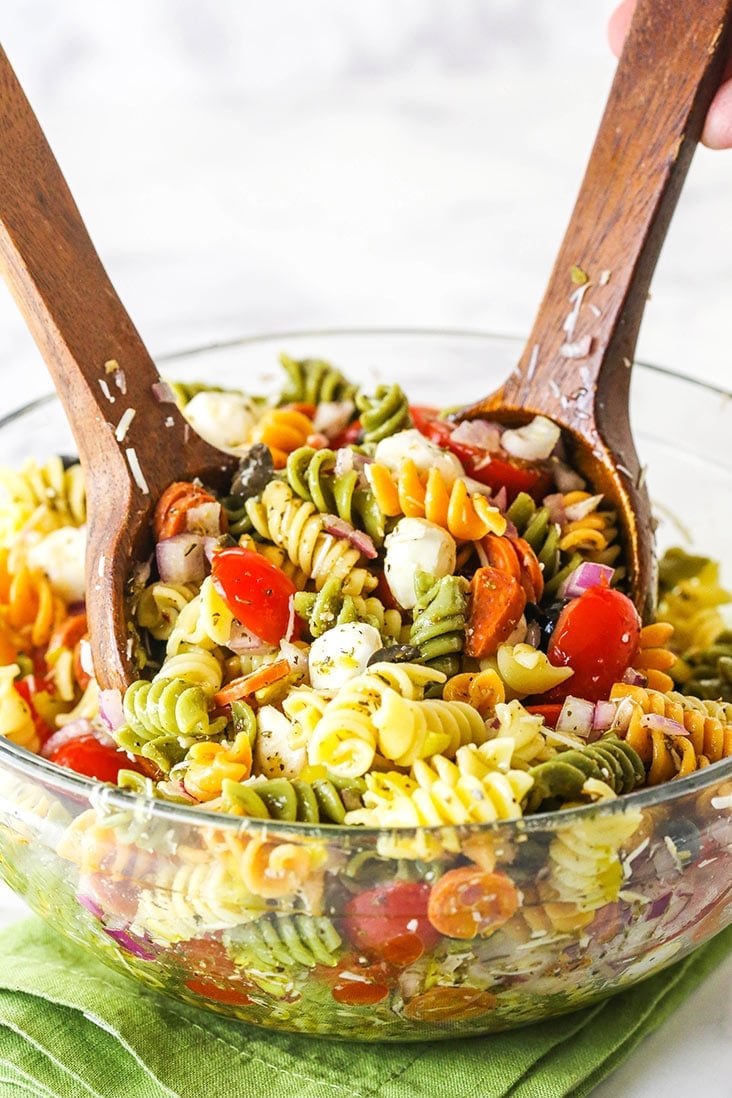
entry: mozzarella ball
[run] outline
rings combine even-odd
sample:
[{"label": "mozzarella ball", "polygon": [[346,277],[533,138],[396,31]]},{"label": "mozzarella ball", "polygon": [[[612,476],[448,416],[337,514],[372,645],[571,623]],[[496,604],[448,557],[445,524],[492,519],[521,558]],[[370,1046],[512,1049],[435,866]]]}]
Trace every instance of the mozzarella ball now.
[{"label": "mozzarella ball", "polygon": [[196,394],[183,409],[184,416],[198,434],[221,450],[230,453],[240,453],[247,447],[250,433],[261,414],[255,402],[245,395],[229,392],[223,393],[205,391]]},{"label": "mozzarella ball", "polygon": [[292,749],[291,744],[292,726],[287,717],[272,705],[264,705],[257,712],[257,734],[254,750],[254,761],[258,772],[269,778],[296,778],[308,760],[305,748]]},{"label": "mozzarella ball", "polygon": [[336,625],[314,640],[309,651],[309,669],[311,685],[317,690],[336,691],[351,679],[364,672],[371,656],[383,647],[383,641],[377,629],[369,624],[358,622],[351,622]]},{"label": "mozzarella ball", "polygon": [[453,574],[456,566],[456,544],[450,533],[439,526],[425,519],[408,517],[400,520],[385,541],[385,555],[384,574],[389,587],[398,604],[405,609],[413,609],[416,603],[415,579],[418,572],[424,572],[436,578]]},{"label": "mozzarella ball", "polygon": [[396,471],[406,459],[411,459],[420,471],[428,472],[433,467],[439,469],[449,489],[458,477],[464,475],[463,466],[455,454],[442,449],[415,429],[408,429],[387,437],[378,443],[374,456],[374,461]]},{"label": "mozzarella ball", "polygon": [[29,563],[44,572],[48,579],[54,593],[68,603],[83,601],[85,597],[85,568],[86,528],[66,526],[53,531],[29,549],[28,553]]}]

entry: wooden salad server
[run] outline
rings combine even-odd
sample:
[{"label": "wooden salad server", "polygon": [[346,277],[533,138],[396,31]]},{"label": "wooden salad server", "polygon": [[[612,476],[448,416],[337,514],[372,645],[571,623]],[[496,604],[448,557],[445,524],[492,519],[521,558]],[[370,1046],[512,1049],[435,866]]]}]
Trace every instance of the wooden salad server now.
[{"label": "wooden salad server", "polygon": [[[647,490],[631,434],[628,403],[632,360],[651,277],[710,104],[729,54],[732,0],[639,0],[619,63],[582,185],[532,330],[519,364],[499,390],[461,413],[462,418],[487,416],[515,424],[541,413],[562,427],[573,465],[585,475],[592,490],[605,493],[618,512],[634,601],[644,617],[650,616],[655,600],[654,524]],[[661,413],[651,406],[642,412],[650,417]]]},{"label": "wooden salad server", "polygon": [[87,573],[87,611],[95,673],[101,687],[123,689],[135,676],[131,663],[132,647],[125,611],[125,589],[132,563],[145,558],[151,549],[151,519],[155,501],[172,481],[200,476],[205,483],[222,487],[235,468],[237,459],[212,447],[191,429],[173,402],[160,403],[155,394],[161,377],[107,276],[56,161],[4,52],[0,49],[0,267],[51,374],[74,435],[84,472],[88,506]]}]

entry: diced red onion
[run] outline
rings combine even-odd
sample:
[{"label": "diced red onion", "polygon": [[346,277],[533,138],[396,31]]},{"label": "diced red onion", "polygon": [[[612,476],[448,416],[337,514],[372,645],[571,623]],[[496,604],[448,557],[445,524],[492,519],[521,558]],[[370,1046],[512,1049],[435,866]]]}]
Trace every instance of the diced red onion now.
[{"label": "diced red onion", "polygon": [[159,541],[156,546],[156,560],[161,580],[165,583],[176,583],[201,582],[208,573],[204,539],[199,533],[181,533]]},{"label": "diced red onion", "polygon": [[595,707],[594,703],[585,699],[570,695],[565,699],[556,724],[557,731],[573,733],[584,739],[588,738],[592,730],[594,718]]},{"label": "diced red onion", "polygon": [[544,416],[537,415],[527,424],[522,427],[504,431],[501,440],[502,447],[508,453],[515,457],[530,461],[546,460],[551,454],[561,437],[561,429],[551,420]]},{"label": "diced red onion", "polygon": [[495,453],[501,449],[501,428],[497,424],[478,419],[462,421],[453,431],[451,435],[451,441]]},{"label": "diced red onion", "polygon": [[[508,501],[507,492],[505,486],[502,486],[492,499],[492,503],[502,512],[506,512],[508,505]],[[514,536],[515,532],[515,526],[514,529],[514,534],[509,535],[507,530],[506,532],[506,536]]]},{"label": "diced red onion", "polygon": [[592,727],[593,731],[606,731],[612,726],[615,720],[617,712],[617,707],[615,703],[611,701],[600,700],[595,703]]},{"label": "diced red onion", "polygon": [[100,691],[99,699],[100,715],[104,722],[111,731],[115,731],[124,725],[125,719],[121,692],[117,689],[105,689]]},{"label": "diced red onion", "polygon": [[356,529],[349,523],[337,516],[324,513],[324,530],[334,536],[346,539],[368,559],[375,559],[378,554],[371,538],[364,532]]},{"label": "diced red onion", "polygon": [[559,492],[565,493],[578,490],[583,490],[586,482],[578,473],[564,462],[555,457],[552,462],[552,472],[555,483]]},{"label": "diced red onion", "polygon": [[621,681],[627,685],[636,686],[645,686],[647,683],[647,678],[643,673],[632,667],[629,667],[624,674]]},{"label": "diced red onion", "polygon": [[159,381],[152,384],[152,392],[158,402],[165,403],[176,403],[176,399],[174,394],[167,382]]},{"label": "diced red onion", "polygon": [[649,908],[646,917],[647,920],[653,920],[663,915],[668,908],[673,894],[669,891],[663,895],[654,899]]},{"label": "diced red onion", "polygon": [[337,450],[334,471],[336,477],[355,470],[358,474],[359,478],[356,486],[362,490],[370,487],[365,472],[366,466],[372,463],[372,459],[366,455],[358,453],[349,447],[342,447]]},{"label": "diced red onion", "polygon": [[235,654],[261,654],[270,651],[272,647],[251,631],[247,629],[235,619],[232,624],[231,630],[227,645]]},{"label": "diced red onion", "polygon": [[689,732],[684,725],[677,721],[660,714],[652,713],[647,713],[641,719],[641,724],[650,729],[667,735],[678,736],[688,736]]},{"label": "diced red onion", "polygon": [[322,433],[332,439],[348,426],[354,416],[355,406],[353,401],[323,402],[317,405],[313,422],[315,430]]},{"label": "diced red onion", "polygon": [[41,748],[42,756],[48,758],[57,750],[72,740],[91,735],[97,736],[97,731],[89,720],[85,718],[80,718],[65,725],[53,732],[43,744]]},{"label": "diced red onion", "polygon": [[585,561],[572,571],[561,586],[559,592],[560,597],[568,599],[578,597],[591,588],[601,586],[609,586],[615,571],[611,566]]}]

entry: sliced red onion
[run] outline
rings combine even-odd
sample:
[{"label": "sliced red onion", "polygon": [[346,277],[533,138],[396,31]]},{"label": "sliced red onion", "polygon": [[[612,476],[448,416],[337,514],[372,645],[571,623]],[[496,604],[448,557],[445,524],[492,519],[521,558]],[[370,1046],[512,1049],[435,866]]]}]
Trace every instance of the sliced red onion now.
[{"label": "sliced red onion", "polygon": [[529,423],[522,427],[504,431],[501,440],[501,445],[505,451],[515,457],[530,461],[546,460],[551,454],[561,437],[561,429],[551,420],[544,416],[537,415]]},{"label": "sliced red onion", "polygon": [[155,398],[158,402],[165,403],[176,403],[176,399],[174,394],[167,382],[159,381],[152,384],[152,391]]},{"label": "sliced red onion", "polygon": [[545,496],[542,502],[549,512],[549,519],[552,523],[556,523],[563,527],[566,521],[566,511],[564,505],[564,498],[562,493],[558,492]]},{"label": "sliced red onion", "polygon": [[641,724],[650,729],[667,735],[688,737],[689,733],[683,724],[677,721],[660,714],[652,713],[647,713],[641,719]]},{"label": "sliced red onion", "polygon": [[334,536],[346,539],[368,559],[375,559],[378,554],[371,538],[364,532],[356,529],[349,523],[337,516],[329,514],[323,514],[324,530]]},{"label": "sliced red onion", "polygon": [[569,521],[577,521],[583,519],[596,510],[603,499],[603,494],[597,494],[566,507],[566,516]]},{"label": "sliced red onion", "polygon": [[198,533],[182,533],[159,541],[156,546],[156,560],[161,580],[165,583],[175,583],[202,582],[208,572],[204,538]]},{"label": "sliced red onion", "polygon": [[636,686],[645,686],[647,683],[647,678],[643,673],[632,667],[629,667],[624,674],[621,681],[627,685]]},{"label": "sliced red onion", "polygon": [[76,894],[76,901],[94,916],[99,919],[101,919],[104,913],[103,909],[93,897],[87,894],[81,894]]},{"label": "sliced red onion", "polygon": [[497,424],[478,419],[462,421],[452,432],[451,439],[458,443],[495,453],[500,450],[502,430]]},{"label": "sliced red onion", "polygon": [[156,954],[151,952],[138,941],[134,938],[124,929],[111,929],[107,927],[103,927],[105,933],[127,952],[143,960],[155,960]]},{"label": "sliced red onion", "polygon": [[564,462],[555,457],[552,461],[552,471],[554,480],[558,490],[563,493],[584,489],[586,484],[585,480],[573,469]]},{"label": "sliced red onion", "polygon": [[361,489],[367,489],[369,485],[365,472],[366,466],[372,463],[372,459],[366,455],[358,453],[348,446],[337,449],[334,470],[334,475],[338,476],[355,470],[358,474],[359,478],[356,486]]},{"label": "sliced red onion", "polygon": [[245,628],[236,618],[233,622],[227,645],[235,654],[263,654],[272,650],[272,647],[251,631]]},{"label": "sliced red onion", "polygon": [[578,597],[591,588],[601,586],[609,586],[615,570],[610,566],[586,561],[573,570],[561,586],[559,592],[560,597],[568,599]]},{"label": "sliced red onion", "polygon": [[290,595],[288,602],[288,620],[285,632],[285,641],[291,641],[295,633],[295,628],[297,616],[295,610],[294,595]]},{"label": "sliced red onion", "polygon": [[616,705],[615,717],[612,725],[613,731],[622,733],[627,731],[632,717],[635,711],[635,704],[632,698],[628,697],[623,697],[617,700]]},{"label": "sliced red onion", "polygon": [[561,732],[572,733],[584,739],[589,737],[593,727],[595,707],[594,703],[585,699],[569,695],[564,702],[556,724],[556,729]]},{"label": "sliced red onion", "polygon": [[355,403],[350,401],[322,402],[317,405],[313,421],[315,430],[324,434],[331,440],[349,425],[355,413]]},{"label": "sliced red onion", "polygon": [[663,915],[669,906],[673,893],[670,891],[663,895],[654,899],[649,908],[646,917],[647,922]]},{"label": "sliced red onion", "polygon": [[92,735],[97,736],[97,731],[89,720],[85,718],[79,718],[54,731],[43,744],[40,752],[42,756],[48,758],[58,749],[70,741],[83,737]]},{"label": "sliced red onion", "polygon": [[[492,503],[502,512],[506,511],[508,507],[508,498],[505,486],[502,486],[492,499]],[[510,534],[506,530],[506,536],[515,536],[516,531],[514,526],[514,533]]]},{"label": "sliced red onion", "polygon": [[100,691],[99,699],[100,711],[100,716],[111,732],[115,731],[125,724],[125,720],[121,690],[115,689],[105,689]]}]

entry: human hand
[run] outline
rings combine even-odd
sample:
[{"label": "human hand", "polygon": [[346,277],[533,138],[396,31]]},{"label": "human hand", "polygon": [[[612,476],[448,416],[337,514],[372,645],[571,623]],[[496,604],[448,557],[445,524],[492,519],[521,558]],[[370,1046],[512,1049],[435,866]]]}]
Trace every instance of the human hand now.
[{"label": "human hand", "polygon": [[[701,139],[703,144],[712,149],[732,149],[732,55],[726,65],[721,83],[710,106],[706,119]],[[623,0],[610,17],[608,28],[608,38],[611,49],[616,56],[620,54],[637,0]]]}]

